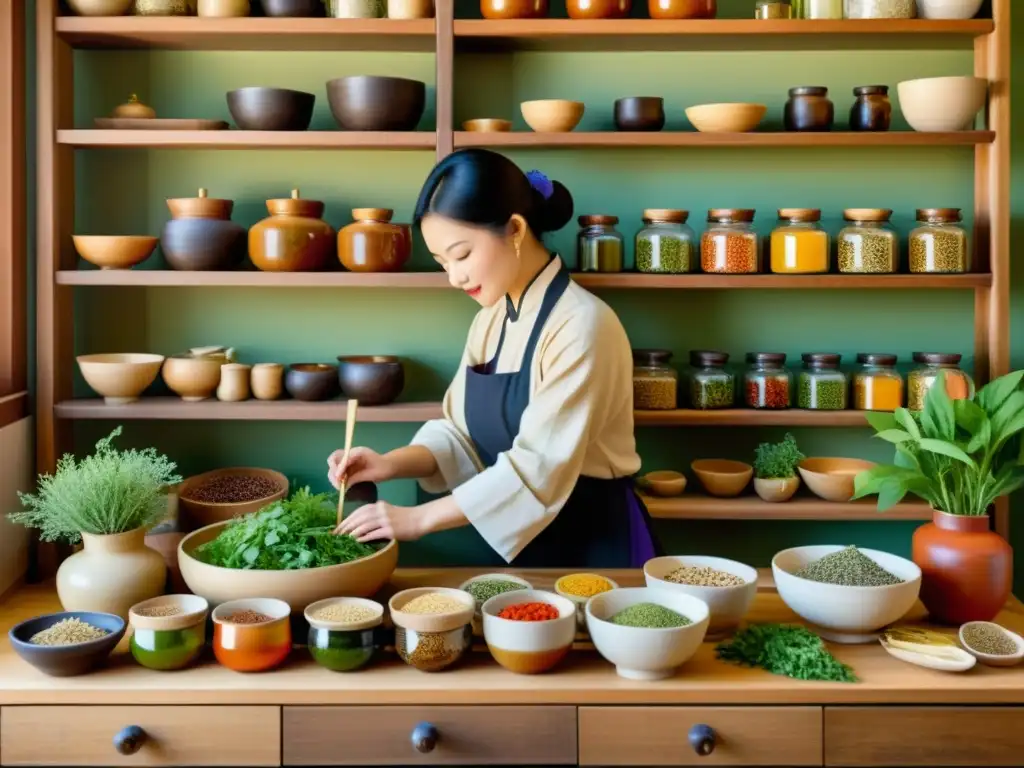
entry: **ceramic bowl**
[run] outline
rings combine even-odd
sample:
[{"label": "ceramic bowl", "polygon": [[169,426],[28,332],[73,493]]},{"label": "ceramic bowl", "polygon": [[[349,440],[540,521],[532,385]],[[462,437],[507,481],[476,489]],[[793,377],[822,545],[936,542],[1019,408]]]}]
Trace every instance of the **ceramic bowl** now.
[{"label": "ceramic bowl", "polygon": [[914,130],[925,132],[945,132],[970,130],[978,112],[984,106],[989,82],[983,78],[967,76],[953,76],[918,79],[900,82],[897,86],[899,105],[904,117]]},{"label": "ceramic bowl", "polygon": [[324,5],[322,0],[260,0],[264,15],[270,17],[297,17],[301,18],[308,17],[324,17]]},{"label": "ceramic bowl", "polygon": [[[709,621],[708,607],[702,600],[691,595],[650,588],[626,588],[598,594],[588,602],[586,608],[590,637],[601,656],[614,665],[619,676],[630,679],[650,681],[669,677],[696,653],[704,639]],[[622,626],[612,623],[611,618],[626,608],[639,603],[653,603],[685,615],[692,623],[686,626],[670,628],[645,628]]]},{"label": "ceramic bowl", "polygon": [[405,384],[404,366],[400,358],[393,356],[370,355],[366,356],[338,356],[337,376],[341,391],[345,397],[356,399],[361,406],[374,406],[390,404],[400,396]]},{"label": "ceramic bowl", "polygon": [[[1018,634],[998,624],[991,622],[976,621],[968,622],[961,626],[958,632],[959,641],[965,650],[983,664],[994,667],[1008,667],[1018,665],[1024,657],[1024,639]],[[1016,645],[1015,653],[1004,655],[998,655],[981,652],[969,645],[965,638],[965,631],[974,625],[985,625],[1002,632]]]},{"label": "ceramic bowl", "polygon": [[616,128],[620,131],[661,131],[665,124],[664,101],[662,97],[625,97],[615,101],[613,111]]},{"label": "ceramic bowl", "polygon": [[119,269],[129,269],[145,261],[154,252],[159,238],[150,236],[129,236],[75,235],[72,239],[77,252],[84,260],[104,270]]},{"label": "ceramic bowl", "polygon": [[667,497],[673,497],[681,495],[684,491],[687,483],[686,477],[681,473],[673,471],[653,471],[642,476],[639,480],[639,485],[652,496]]},{"label": "ceramic bowl", "polygon": [[717,133],[726,132],[750,132],[757,128],[767,111],[767,106],[762,104],[742,103],[719,103],[692,106],[685,110],[686,116],[696,129],[701,132]]},{"label": "ceramic bowl", "polygon": [[[290,619],[291,609],[287,602],[266,598],[248,598],[222,603],[214,609],[211,615],[214,625],[213,649],[217,661],[224,666],[238,672],[257,672],[270,670],[282,664],[290,654],[292,643]],[[236,623],[231,620],[232,615],[246,611],[252,611],[266,616],[268,620],[257,623]]]},{"label": "ceramic bowl", "polygon": [[[469,587],[477,582],[491,580],[510,582],[520,585],[522,589],[527,590],[533,589],[533,585],[527,580],[511,574],[501,573],[487,573],[468,579],[459,586],[460,590],[469,592]],[[475,604],[475,610],[472,623],[473,629],[475,635],[482,635],[483,627],[481,609],[484,601],[479,601],[474,598]]]},{"label": "ceramic bowl", "polygon": [[[664,556],[651,559],[645,563],[643,569],[647,587],[666,590],[670,592],[691,595],[700,599],[707,604],[709,611],[709,625],[707,631],[708,639],[716,639],[732,632],[747,614],[756,596],[758,574],[756,569],[739,562],[723,558],[707,556]],[[669,574],[681,567],[708,567],[734,575],[743,580],[744,584],[733,586],[701,586],[677,583],[665,580]]]},{"label": "ceramic bowl", "polygon": [[708,494],[717,497],[735,497],[741,494],[749,483],[753,474],[753,466],[744,462],[721,459],[700,459],[692,462],[691,468]]},{"label": "ceramic bowl", "polygon": [[798,466],[799,474],[810,490],[816,495],[825,500],[840,503],[849,502],[854,493],[854,480],[856,475],[875,466],[875,463],[865,460],[846,458],[818,458],[805,458]]},{"label": "ceramic bowl", "polygon": [[974,18],[980,10],[984,0],[917,0],[917,18],[928,19],[965,20]]},{"label": "ceramic bowl", "polygon": [[596,576],[603,579],[609,584],[609,590],[620,588],[618,584],[608,577],[595,574],[584,574],[576,573],[572,574],[567,574],[559,578],[554,585],[554,591],[559,595],[568,599],[576,605],[577,619],[577,631],[584,633],[587,631],[585,606],[591,597],[576,595],[569,592],[564,589],[564,582],[571,576],[577,576],[581,575]]},{"label": "ceramic bowl", "polygon": [[342,130],[372,131],[411,131],[416,129],[425,109],[426,87],[424,82],[404,78],[363,75],[337,78],[329,81],[326,86],[331,113]]},{"label": "ceramic bowl", "polygon": [[[67,677],[85,674],[100,666],[107,658],[123,637],[127,623],[119,616],[107,613],[70,611],[44,615],[23,621],[10,629],[8,633],[9,641],[19,657],[43,673],[55,677]],[[75,618],[107,632],[106,636],[93,640],[70,645],[54,646],[36,645],[29,641],[34,635],[66,619]]]},{"label": "ceramic bowl", "polygon": [[[358,670],[368,665],[372,659],[376,650],[382,643],[380,631],[384,609],[380,603],[369,599],[340,597],[323,599],[306,607],[304,616],[309,626],[307,645],[310,653],[317,664],[333,671],[346,672]],[[352,605],[372,610],[372,617],[356,622],[346,622],[317,618],[316,613],[326,607]]]},{"label": "ceramic bowl", "polygon": [[[187,478],[177,488],[178,504],[179,528],[184,531],[191,531],[214,523],[223,522],[257,511],[277,500],[285,497],[289,489],[288,479],[281,473],[270,469],[243,467],[235,467],[214,470]],[[234,502],[224,502],[202,501],[188,496],[206,484],[233,477],[259,477],[275,484],[276,490],[272,493],[254,501]]]},{"label": "ceramic bowl", "polygon": [[779,503],[787,501],[793,497],[801,483],[799,475],[788,478],[774,478],[768,479],[754,478],[754,487],[757,494],[762,500],[771,503]]},{"label": "ceramic bowl", "polygon": [[105,404],[116,405],[137,401],[142,394],[156,379],[164,362],[164,357],[160,355],[133,353],[107,353],[103,354],[79,355],[76,360],[83,377],[88,385],[104,398]]},{"label": "ceramic bowl", "polygon": [[583,116],[585,109],[584,102],[556,99],[525,101],[521,103],[520,107],[523,118],[529,127],[536,132],[569,132],[576,128]]},{"label": "ceramic bowl", "polygon": [[195,595],[177,594],[157,597],[132,606],[129,612],[129,621],[132,631],[130,642],[131,653],[139,664],[150,669],[165,671],[186,668],[198,659],[204,650],[206,639],[206,622],[210,604],[203,598]]},{"label": "ceramic bowl", "polygon": [[512,127],[512,122],[508,120],[493,118],[479,118],[465,121],[462,125],[463,131],[474,132],[510,132]]},{"label": "ceramic bowl", "polygon": [[885,552],[871,549],[860,549],[861,553],[869,557],[883,568],[905,581],[894,585],[866,587],[826,584],[802,578],[794,575],[803,567],[845,547],[838,545],[814,545],[781,550],[772,560],[772,569],[778,594],[788,607],[804,620],[815,626],[822,637],[839,643],[861,643],[877,641],[878,631],[902,618],[913,606],[918,597],[921,581],[921,569],[911,561]]},{"label": "ceramic bowl", "polygon": [[[572,601],[550,592],[530,589],[503,593],[489,599],[482,606],[484,637],[491,655],[503,667],[518,674],[535,674],[548,671],[558,664],[569,652],[577,631],[576,607]],[[519,621],[501,618],[499,614],[505,607],[525,602],[541,602],[553,606],[558,612],[558,618],[541,621]]]},{"label": "ceramic bowl", "polygon": [[329,364],[315,363],[296,363],[288,366],[284,381],[285,389],[291,397],[298,400],[307,401],[323,401],[336,398],[340,391],[337,367]]},{"label": "ceramic bowl", "polygon": [[175,355],[166,359],[162,368],[162,377],[166,385],[186,402],[199,402],[213,397],[220,382],[221,367],[227,360],[215,356],[207,357],[187,355]]},{"label": "ceramic bowl", "polygon": [[67,0],[67,5],[72,12],[81,16],[119,16],[126,15],[131,8],[134,0]]},{"label": "ceramic bowl", "polygon": [[308,129],[312,117],[315,101],[315,94],[282,88],[260,87],[247,87],[227,92],[227,103],[231,116],[240,130],[264,131],[303,131]]},{"label": "ceramic bowl", "polygon": [[[391,597],[388,604],[389,610],[393,623],[397,626],[416,631],[429,633],[450,631],[471,623],[472,617],[475,610],[475,599],[468,593],[463,590],[439,587],[419,587],[400,591]],[[442,614],[427,614],[407,613],[401,608],[418,596],[434,593],[456,600],[463,605],[463,609]]]},{"label": "ceramic bowl", "polygon": [[246,17],[250,15],[251,9],[250,0],[198,0],[197,7],[197,16],[208,18],[227,18]]}]

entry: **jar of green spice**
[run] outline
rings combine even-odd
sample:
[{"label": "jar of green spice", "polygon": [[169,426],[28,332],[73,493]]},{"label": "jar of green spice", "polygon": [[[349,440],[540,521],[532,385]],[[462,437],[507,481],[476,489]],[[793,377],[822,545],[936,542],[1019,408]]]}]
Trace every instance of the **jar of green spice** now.
[{"label": "jar of green spice", "polygon": [[845,209],[843,218],[848,222],[837,236],[838,265],[840,273],[857,274],[889,274],[897,272],[899,257],[899,246],[897,234],[890,224],[892,209]]},{"label": "jar of green spice", "polygon": [[615,227],[619,220],[617,216],[601,215],[585,215],[578,218],[580,229],[577,238],[577,252],[578,270],[582,272],[599,272],[614,273],[623,271],[624,237]]},{"label": "jar of green spice", "polygon": [[671,209],[646,209],[643,213],[643,221],[645,225],[635,236],[635,264],[637,271],[644,273],[681,274],[694,271],[695,233],[686,222],[689,215],[687,211]]},{"label": "jar of green spice", "polygon": [[820,410],[843,410],[847,408],[848,381],[846,376],[840,369],[841,355],[828,353],[808,353],[801,356],[805,367],[799,374],[798,389],[798,407],[803,409]]},{"label": "jar of green spice", "polygon": [[735,375],[725,368],[729,358],[729,353],[697,350],[690,352],[690,369],[688,373],[691,407],[703,410],[729,408],[735,405]]},{"label": "jar of green spice", "polygon": [[949,274],[954,273],[967,273],[970,269],[970,263],[967,232],[960,223],[962,218],[960,209],[918,209],[916,216],[919,226],[912,230],[909,236],[909,267],[911,273]]}]

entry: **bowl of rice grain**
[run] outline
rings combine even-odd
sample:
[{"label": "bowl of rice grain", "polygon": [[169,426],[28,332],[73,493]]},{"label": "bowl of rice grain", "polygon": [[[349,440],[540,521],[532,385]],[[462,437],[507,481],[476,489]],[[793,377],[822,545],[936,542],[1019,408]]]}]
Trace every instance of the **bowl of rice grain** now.
[{"label": "bowl of rice grain", "polygon": [[346,672],[363,668],[370,662],[378,648],[384,644],[380,628],[383,620],[383,605],[370,599],[347,597],[336,597],[315,602],[305,609],[304,616],[309,626],[307,646],[313,659],[320,665],[333,671]]},{"label": "bowl of rice grain", "polygon": [[395,594],[389,602],[390,615],[395,627],[395,646],[401,660],[422,671],[433,672],[445,669],[461,659],[471,646],[473,634],[471,623],[475,609],[475,598],[469,593],[460,589],[424,587],[408,589]]},{"label": "bowl of rice grain", "polygon": [[25,661],[45,674],[56,677],[68,677],[88,673],[102,664],[124,636],[127,625],[122,618],[114,614],[95,612],[62,612],[40,616],[21,622],[9,630],[9,640],[16,653]]},{"label": "bowl of rice grain", "polygon": [[643,569],[647,587],[694,596],[704,601],[709,606],[710,618],[707,634],[708,639],[718,639],[734,631],[750,609],[757,592],[757,570],[747,565],[730,559],[708,556],[663,556],[646,561]]}]

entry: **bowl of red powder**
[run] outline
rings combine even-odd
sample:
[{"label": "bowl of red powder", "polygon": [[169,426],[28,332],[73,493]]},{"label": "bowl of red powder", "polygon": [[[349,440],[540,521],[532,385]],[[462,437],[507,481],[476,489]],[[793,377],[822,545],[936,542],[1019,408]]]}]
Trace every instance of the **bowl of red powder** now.
[{"label": "bowl of red powder", "polygon": [[560,662],[570,649],[576,633],[576,609],[573,602],[552,592],[531,589],[506,592],[488,599],[481,607],[484,639],[493,658],[502,666],[515,673],[532,674],[548,671]]}]

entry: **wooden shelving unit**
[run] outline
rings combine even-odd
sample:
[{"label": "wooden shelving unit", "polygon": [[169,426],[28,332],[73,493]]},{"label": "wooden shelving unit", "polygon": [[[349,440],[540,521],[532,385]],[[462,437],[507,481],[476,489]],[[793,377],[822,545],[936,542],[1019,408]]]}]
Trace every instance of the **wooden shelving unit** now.
[{"label": "wooden shelving unit", "polygon": [[899,504],[884,513],[879,513],[874,503],[869,500],[846,503],[829,502],[809,495],[798,496],[786,503],[768,503],[753,495],[746,495],[734,498],[718,498],[691,493],[689,489],[681,496],[670,498],[644,496],[644,501],[652,518],[678,520],[819,520],[852,522],[857,521],[922,521],[931,519],[931,510],[926,503],[914,501]]},{"label": "wooden shelving unit", "polygon": [[404,132],[314,131],[292,132],[225,130],[215,131],[106,130],[86,129],[58,130],[57,144],[79,148],[215,149],[339,149],[435,150],[437,145],[436,132]]}]

